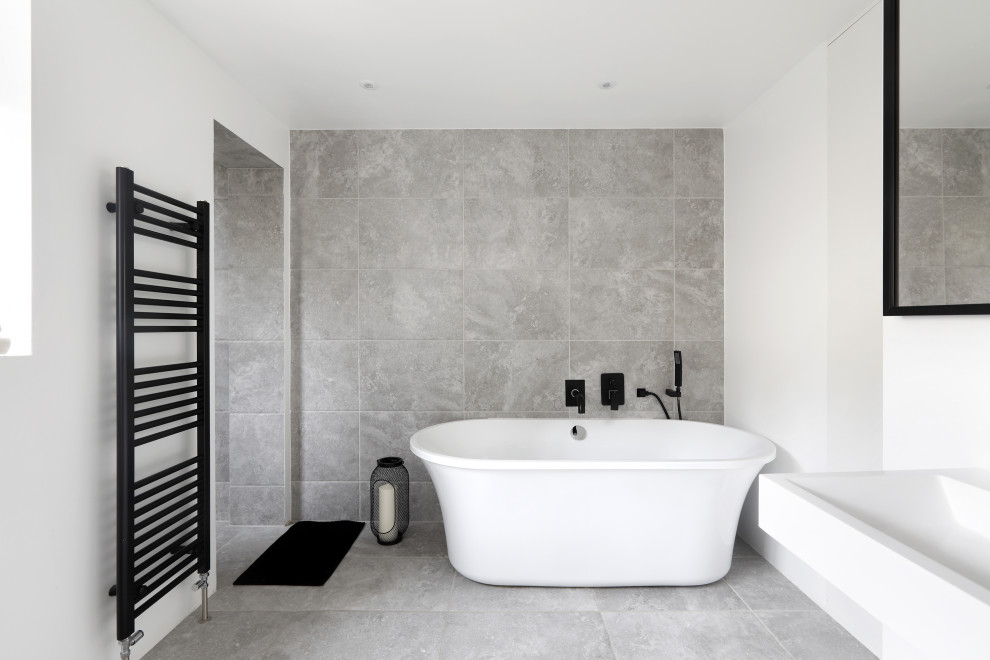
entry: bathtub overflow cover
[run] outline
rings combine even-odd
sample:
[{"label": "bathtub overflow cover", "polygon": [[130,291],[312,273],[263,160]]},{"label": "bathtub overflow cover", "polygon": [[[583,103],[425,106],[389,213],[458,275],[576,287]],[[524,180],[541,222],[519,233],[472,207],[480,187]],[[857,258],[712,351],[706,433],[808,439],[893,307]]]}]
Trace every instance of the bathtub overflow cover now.
[{"label": "bathtub overflow cover", "polygon": [[571,433],[572,437],[577,440],[584,440],[587,436],[587,432],[585,428],[578,425],[572,426]]}]

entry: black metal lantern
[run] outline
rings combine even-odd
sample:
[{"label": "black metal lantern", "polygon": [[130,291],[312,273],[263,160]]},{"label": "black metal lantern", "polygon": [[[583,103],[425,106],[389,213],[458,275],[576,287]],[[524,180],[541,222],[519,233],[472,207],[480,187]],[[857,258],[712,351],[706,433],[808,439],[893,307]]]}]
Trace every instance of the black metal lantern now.
[{"label": "black metal lantern", "polygon": [[400,542],[408,527],[409,517],[409,477],[402,458],[396,457],[379,458],[370,479],[371,497],[371,528],[381,545],[391,545]]}]

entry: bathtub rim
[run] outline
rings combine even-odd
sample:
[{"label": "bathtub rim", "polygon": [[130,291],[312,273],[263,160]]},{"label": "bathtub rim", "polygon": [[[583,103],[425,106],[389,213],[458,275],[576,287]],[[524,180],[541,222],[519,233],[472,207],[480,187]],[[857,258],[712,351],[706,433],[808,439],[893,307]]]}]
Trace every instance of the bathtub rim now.
[{"label": "bathtub rim", "polygon": [[495,417],[448,421],[418,429],[410,438],[409,444],[411,452],[424,461],[449,467],[484,470],[726,470],[764,466],[776,458],[776,445],[765,437],[745,430],[718,424],[685,420],[675,420],[640,418],[585,418],[589,421],[621,421],[625,419],[641,421],[675,422],[679,424],[703,425],[745,434],[763,443],[762,451],[744,457],[695,459],[638,460],[566,459],[555,460],[541,459],[497,459],[451,456],[422,447],[421,434],[433,428],[467,422],[480,422],[488,420],[549,421],[568,422],[572,425],[583,420],[571,418],[499,418]]},{"label": "bathtub rim", "polygon": [[915,566],[990,607],[990,583],[983,583],[919,549],[888,531],[875,526],[806,487],[801,483],[836,478],[852,478],[863,479],[919,475],[926,476],[943,476],[958,480],[980,489],[990,491],[990,470],[979,468],[924,468],[901,470],[897,469],[850,472],[783,473],[761,474],[758,478],[761,482],[769,482],[820,510],[870,541],[901,557]]},{"label": "bathtub rim", "polygon": [[985,654],[972,655],[972,649],[985,649],[990,638],[986,626],[967,626],[960,623],[971,619],[985,624],[990,606],[990,586],[972,578],[799,485],[797,481],[838,477],[882,477],[886,475],[922,475],[945,476],[990,491],[990,471],[972,466],[849,472],[783,473],[759,475],[759,527],[874,619],[900,641],[925,657],[984,658]]}]

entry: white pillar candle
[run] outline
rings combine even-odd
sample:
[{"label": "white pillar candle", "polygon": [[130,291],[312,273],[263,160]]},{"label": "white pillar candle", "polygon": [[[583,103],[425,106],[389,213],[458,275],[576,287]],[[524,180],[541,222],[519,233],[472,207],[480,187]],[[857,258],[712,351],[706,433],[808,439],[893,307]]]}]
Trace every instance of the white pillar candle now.
[{"label": "white pillar candle", "polygon": [[398,530],[395,524],[395,490],[392,484],[386,482],[379,485],[378,490],[378,521],[379,539],[388,542],[398,539]]}]

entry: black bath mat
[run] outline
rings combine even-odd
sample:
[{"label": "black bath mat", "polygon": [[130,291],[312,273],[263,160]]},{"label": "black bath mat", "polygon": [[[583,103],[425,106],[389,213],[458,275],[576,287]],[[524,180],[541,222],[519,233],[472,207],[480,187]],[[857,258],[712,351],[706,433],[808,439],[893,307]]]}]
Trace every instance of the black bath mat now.
[{"label": "black bath mat", "polygon": [[235,580],[234,585],[265,585],[320,586],[326,582],[345,556],[364,527],[365,522],[345,521],[323,522],[303,521],[296,523],[270,546],[257,560]]}]

